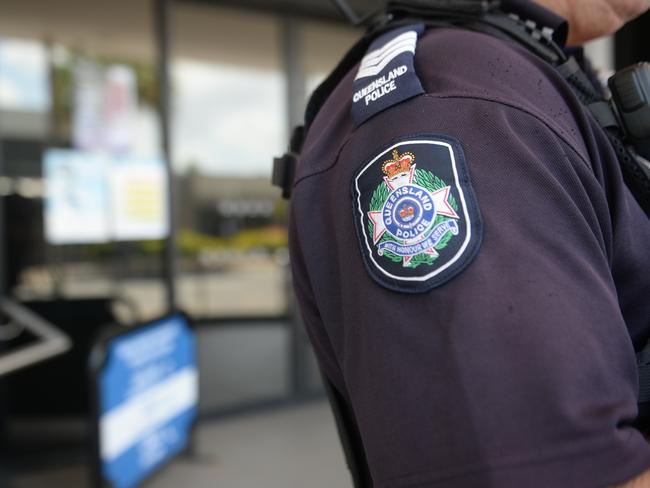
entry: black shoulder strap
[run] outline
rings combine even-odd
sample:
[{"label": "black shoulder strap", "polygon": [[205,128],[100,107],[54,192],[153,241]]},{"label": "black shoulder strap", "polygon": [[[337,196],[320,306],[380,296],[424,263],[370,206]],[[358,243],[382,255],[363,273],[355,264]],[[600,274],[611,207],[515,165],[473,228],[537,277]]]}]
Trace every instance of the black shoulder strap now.
[{"label": "black shoulder strap", "polygon": [[311,96],[308,102],[305,113],[305,134],[311,124],[329,96],[334,90],[346,75],[363,57],[366,53],[371,43],[380,33],[378,32],[370,32],[363,36],[347,53],[334,70],[316,89]]},{"label": "black shoulder strap", "polygon": [[571,58],[557,68],[558,72],[568,81],[577,97],[592,114],[604,131],[617,156],[625,182],[646,215],[650,216],[650,180],[624,140],[624,135],[613,108],[593,86],[587,76],[577,63],[574,58]]}]

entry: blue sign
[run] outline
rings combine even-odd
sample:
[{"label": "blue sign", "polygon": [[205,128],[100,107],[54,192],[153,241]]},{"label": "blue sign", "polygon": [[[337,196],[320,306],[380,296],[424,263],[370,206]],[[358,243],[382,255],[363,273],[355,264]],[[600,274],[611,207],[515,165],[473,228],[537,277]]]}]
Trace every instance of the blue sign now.
[{"label": "blue sign", "polygon": [[115,488],[131,488],[137,485],[187,446],[198,409],[198,372],[195,349],[195,338],[183,315],[174,315],[119,336],[108,343],[105,364],[99,374],[98,383],[99,405],[99,450],[101,476]]}]

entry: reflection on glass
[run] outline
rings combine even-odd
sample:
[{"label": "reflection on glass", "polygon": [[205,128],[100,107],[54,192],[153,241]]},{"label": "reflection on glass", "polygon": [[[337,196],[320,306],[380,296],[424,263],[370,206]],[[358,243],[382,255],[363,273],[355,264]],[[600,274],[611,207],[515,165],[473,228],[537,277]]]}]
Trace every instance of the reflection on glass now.
[{"label": "reflection on glass", "polygon": [[280,152],[283,148],[286,135],[282,121],[284,80],[279,72],[246,67],[220,65],[188,60],[179,60],[174,63],[175,109],[174,158],[180,171],[192,168],[205,174],[250,177],[266,176],[269,171],[269,155]]},{"label": "reflection on glass", "polygon": [[180,167],[181,198],[179,246],[182,256],[183,272],[179,284],[180,295],[184,307],[200,317],[279,315],[286,310],[286,230],[283,225],[285,206],[269,183],[269,166],[272,155],[280,151],[284,137],[281,100],[281,81],[278,73],[177,62],[175,73],[177,83],[176,158]]},{"label": "reflection on glass", "polygon": [[[358,39],[363,31],[348,26],[314,21],[306,21],[302,23],[301,36],[302,46],[300,63],[305,74],[305,90],[308,98],[315,89],[335,67],[347,51]],[[359,6],[364,2],[356,2]],[[366,1],[367,5],[372,2]]]},{"label": "reflection on glass", "polygon": [[43,112],[48,111],[50,107],[49,74],[46,49],[41,43],[14,39],[0,38],[0,109],[15,111],[36,112]]},{"label": "reflection on glass", "polygon": [[2,177],[2,192],[6,199],[7,246],[8,259],[7,286],[21,300],[46,299],[72,299],[106,297],[120,301],[127,300],[134,306],[129,319],[146,319],[163,313],[167,308],[161,276],[161,241],[157,240],[168,233],[165,202],[166,182],[161,159],[156,109],[157,87],[153,59],[131,59],[110,55],[110,48],[95,55],[76,46],[72,48],[57,41],[54,34],[52,41],[0,39],[0,125],[5,173]]}]

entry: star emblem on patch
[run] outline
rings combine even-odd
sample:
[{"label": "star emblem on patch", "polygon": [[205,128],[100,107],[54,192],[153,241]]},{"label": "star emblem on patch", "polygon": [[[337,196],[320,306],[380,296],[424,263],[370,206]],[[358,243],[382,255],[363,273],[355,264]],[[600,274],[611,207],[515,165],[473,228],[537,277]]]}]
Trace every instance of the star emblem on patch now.
[{"label": "star emblem on patch", "polygon": [[375,157],[358,172],[353,183],[356,223],[365,264],[372,277],[381,284],[393,289],[412,292],[425,291],[445,282],[469,263],[480,246],[482,227],[480,216],[460,146],[456,141],[437,136],[397,142]]}]

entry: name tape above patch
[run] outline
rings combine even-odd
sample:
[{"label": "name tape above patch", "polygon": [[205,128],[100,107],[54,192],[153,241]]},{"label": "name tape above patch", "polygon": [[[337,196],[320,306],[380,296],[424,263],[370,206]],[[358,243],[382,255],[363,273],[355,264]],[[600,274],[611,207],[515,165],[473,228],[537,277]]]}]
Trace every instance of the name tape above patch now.
[{"label": "name tape above patch", "polygon": [[396,141],[361,168],[354,179],[352,187],[355,223],[365,266],[373,279],[383,286],[397,291],[410,292],[423,292],[441,285],[462,271],[475,257],[482,241],[482,220],[470,181],[468,170],[460,145],[454,139],[443,136],[424,135],[406,140]]},{"label": "name tape above patch", "polygon": [[370,46],[368,52],[361,61],[354,82],[354,92],[352,100],[352,115],[354,122],[358,125],[382,110],[420,94],[424,91],[414,68],[414,57],[418,36],[424,32],[424,27],[421,23],[394,30],[379,36]]}]

